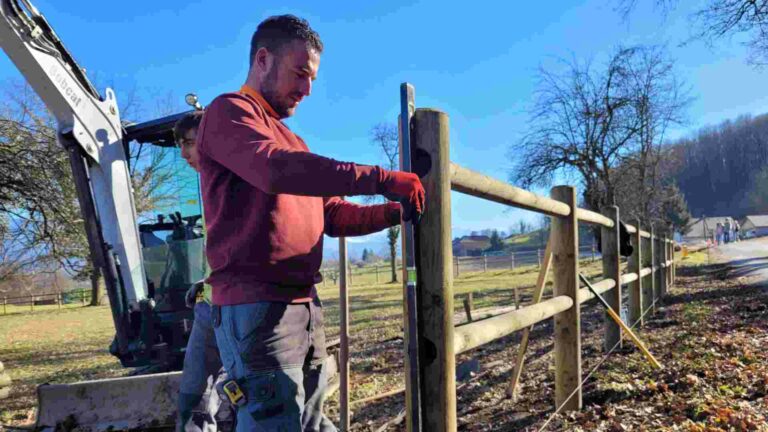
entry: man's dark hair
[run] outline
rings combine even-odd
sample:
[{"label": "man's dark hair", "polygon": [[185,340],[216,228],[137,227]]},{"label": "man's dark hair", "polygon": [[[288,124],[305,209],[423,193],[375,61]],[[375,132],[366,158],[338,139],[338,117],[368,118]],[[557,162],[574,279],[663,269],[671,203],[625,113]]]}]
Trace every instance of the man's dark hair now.
[{"label": "man's dark hair", "polygon": [[178,141],[179,139],[183,138],[185,134],[189,131],[193,129],[198,128],[204,113],[204,111],[200,110],[196,110],[186,114],[182,117],[174,124],[173,131],[174,137],[174,141]]},{"label": "man's dark hair", "polygon": [[257,51],[263,47],[267,48],[271,53],[276,53],[287,43],[297,40],[305,42],[309,48],[313,49],[319,53],[323,52],[323,45],[318,33],[312,29],[306,20],[290,14],[285,15],[271,16],[260,23],[253,35],[251,40],[250,57],[249,65],[252,65]]}]

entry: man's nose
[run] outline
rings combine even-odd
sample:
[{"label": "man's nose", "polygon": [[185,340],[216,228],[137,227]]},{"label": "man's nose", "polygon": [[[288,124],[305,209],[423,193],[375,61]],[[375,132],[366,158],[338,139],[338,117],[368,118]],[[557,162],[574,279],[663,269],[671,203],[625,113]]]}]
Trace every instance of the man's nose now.
[{"label": "man's nose", "polygon": [[311,94],[312,84],[312,80],[309,78],[304,78],[306,79],[302,80],[302,84],[300,90],[301,94],[306,97],[310,95]]}]

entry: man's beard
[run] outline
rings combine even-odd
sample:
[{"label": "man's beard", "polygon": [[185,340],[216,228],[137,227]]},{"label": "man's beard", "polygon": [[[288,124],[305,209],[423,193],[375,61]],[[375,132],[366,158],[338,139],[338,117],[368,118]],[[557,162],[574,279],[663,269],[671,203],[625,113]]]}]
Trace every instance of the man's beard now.
[{"label": "man's beard", "polygon": [[278,77],[277,72],[277,68],[273,67],[266,76],[262,84],[261,93],[264,98],[281,119],[289,117],[291,115],[289,111],[290,107],[284,105],[279,102],[279,97],[276,91]]}]

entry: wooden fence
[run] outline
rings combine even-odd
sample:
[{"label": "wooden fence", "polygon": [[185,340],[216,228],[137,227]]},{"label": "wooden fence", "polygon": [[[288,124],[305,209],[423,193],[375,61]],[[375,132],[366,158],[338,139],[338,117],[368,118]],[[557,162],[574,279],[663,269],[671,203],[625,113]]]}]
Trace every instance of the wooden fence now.
[{"label": "wooden fence", "polygon": [[[418,361],[406,361],[406,378],[417,373],[418,380],[406,379],[406,424],[409,431],[456,431],[456,355],[473,349],[518,331],[523,332],[509,389],[512,397],[520,378],[529,335],[533,325],[549,319],[554,319],[554,357],[555,405],[557,409],[577,410],[582,408],[582,374],[580,305],[595,297],[588,289],[579,285],[580,259],[586,254],[579,247],[579,223],[598,225],[601,230],[602,279],[592,285],[616,312],[626,306],[628,325],[643,325],[645,317],[654,313],[659,302],[675,279],[674,244],[665,233],[659,233],[637,221],[625,224],[635,250],[627,260],[626,272],[622,272],[619,235],[620,209],[611,205],[597,212],[577,207],[576,188],[567,185],[551,188],[550,197],[538,195],[465,168],[450,161],[448,115],[435,109],[416,109],[410,126],[411,160],[428,160],[428,168],[419,174],[426,191],[426,211],[415,234],[418,284],[416,311],[405,310],[404,322],[418,322]],[[539,266],[539,275],[530,304],[484,319],[454,325],[454,303],[453,280],[471,260],[452,257],[451,218],[451,190],[514,207],[541,213],[551,218],[550,236],[545,250],[536,252],[535,264]],[[340,430],[347,431],[350,426],[349,375],[348,284],[352,283],[347,263],[346,240],[340,240],[340,334]],[[619,325],[606,317],[604,333],[605,351],[611,352],[623,343]],[[488,270],[490,262],[499,259],[512,268],[517,264],[514,256],[472,258],[473,270]],[[552,296],[544,301],[542,293],[551,269],[553,286]],[[627,305],[622,305],[622,289],[625,285],[629,289]],[[406,330],[404,345],[406,360],[410,356],[408,334]],[[594,247],[585,252],[595,258]]]},{"label": "wooden fence", "polygon": [[[454,278],[466,272],[486,272],[490,270],[512,270],[525,266],[536,266],[541,267],[544,255],[544,248],[519,251],[512,251],[497,255],[453,257]],[[357,267],[348,263],[346,267],[347,283],[359,286],[386,283],[391,280],[391,265],[377,265]],[[338,285],[340,282],[339,269],[324,268],[320,271],[323,277],[322,285],[331,284]],[[579,249],[581,258],[595,260],[601,256],[593,243],[592,245],[582,245]],[[402,265],[398,262],[396,269],[399,281]]]},{"label": "wooden fence", "polygon": [[20,313],[26,311],[34,311],[36,307],[56,305],[59,310],[63,306],[76,304],[81,305],[87,305],[90,301],[91,291],[87,289],[81,289],[77,290],[73,290],[39,294],[31,294],[20,296],[1,296],[0,310],[3,315],[15,312]]},{"label": "wooden fence", "polygon": [[[582,407],[581,387],[582,375],[580,305],[595,296],[586,288],[580,288],[579,279],[578,223],[587,223],[601,226],[603,278],[593,285],[617,312],[621,309],[622,286],[629,284],[628,322],[642,321],[645,314],[654,312],[658,302],[674,280],[674,263],[672,259],[672,243],[665,234],[642,230],[639,222],[627,226],[636,246],[627,273],[620,273],[619,232],[620,210],[614,206],[605,207],[600,213],[577,207],[576,189],[571,186],[559,186],[552,188],[550,197],[541,196],[469,170],[450,161],[448,115],[434,109],[417,109],[413,119],[413,148],[431,161],[429,170],[421,177],[427,194],[426,212],[418,228],[419,300],[418,304],[420,345],[419,356],[422,429],[432,431],[456,431],[455,356],[548,319],[554,318],[555,405],[559,409],[577,410]],[[551,230],[545,261],[551,261],[553,280],[553,297],[489,319],[453,327],[453,272],[446,266],[451,263],[450,196],[451,190],[515,207],[534,211],[551,217]],[[605,346],[607,351],[621,342],[620,329],[614,321],[605,319]],[[546,264],[539,280],[546,279]]]}]

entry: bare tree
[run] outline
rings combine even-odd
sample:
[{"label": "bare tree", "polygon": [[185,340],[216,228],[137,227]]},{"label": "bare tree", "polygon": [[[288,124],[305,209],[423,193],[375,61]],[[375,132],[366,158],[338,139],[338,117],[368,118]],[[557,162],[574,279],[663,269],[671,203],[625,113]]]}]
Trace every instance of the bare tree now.
[{"label": "bare tree", "polygon": [[636,218],[657,224],[666,223],[666,205],[678,191],[673,185],[672,166],[674,162],[669,147],[665,145],[668,128],[684,124],[686,111],[692,100],[686,87],[676,76],[673,62],[667,59],[662,49],[655,47],[650,47],[639,52],[634,61],[628,69],[629,75],[628,85],[633,95],[631,115],[635,116],[639,121],[637,132],[631,141],[632,153],[621,161],[620,165],[616,168],[617,188],[623,191],[617,195],[617,203],[622,209],[623,218]]},{"label": "bare tree", "polygon": [[627,85],[629,71],[628,66],[641,48],[619,48],[611,56],[603,70],[597,70],[589,63],[583,64],[576,61],[564,62],[565,72],[559,73],[540,68],[539,82],[531,115],[532,130],[512,150],[517,157],[512,179],[524,187],[536,185],[549,185],[556,174],[580,177],[584,187],[584,196],[587,206],[598,209],[602,205],[615,202],[615,179],[612,170],[628,152],[631,140],[638,131],[639,121],[632,115],[632,96]]},{"label": "bare tree", "polygon": [[[748,40],[744,43],[749,49],[749,62],[758,66],[764,66],[768,61],[768,0],[709,0],[689,14],[689,18],[692,23],[691,30],[692,34],[689,40],[700,39],[711,45],[721,39],[741,34],[746,35]],[[640,0],[617,0],[617,9],[625,19],[629,18]],[[652,0],[653,6],[665,13],[678,6],[679,0]]]},{"label": "bare tree", "polygon": [[[371,128],[370,133],[370,138],[373,144],[378,147],[382,154],[386,163],[386,168],[393,171],[399,167],[399,148],[397,127],[390,123],[379,123]],[[400,226],[394,226],[387,229],[387,239],[389,247],[391,274],[391,283],[395,283],[398,281],[397,272],[397,243],[400,236]]]},{"label": "bare tree", "polygon": [[617,167],[633,166],[637,175],[654,178],[650,188],[656,185],[659,150],[668,127],[679,122],[689,102],[682,84],[675,74],[673,63],[665,58],[660,47],[637,46],[617,49],[602,69],[573,61],[565,64],[566,72],[559,74],[542,69],[534,107],[532,111],[532,130],[513,150],[513,154],[519,154],[512,179],[524,186],[549,185],[556,174],[575,177],[582,181],[585,206],[597,210],[605,205],[618,203],[623,199],[617,193],[631,172]]},{"label": "bare tree", "polygon": [[[23,83],[10,82],[5,89],[6,96],[0,110],[0,281],[28,273],[53,272],[63,269],[78,278],[90,277],[92,285],[92,304],[97,304],[103,296],[103,287],[99,282],[100,276],[91,264],[89,251],[67,154],[56,141],[56,123],[31,88]],[[139,154],[132,161],[132,180],[138,212],[146,212],[169,201],[174,188],[161,186],[174,175],[168,149],[155,149]]]}]

